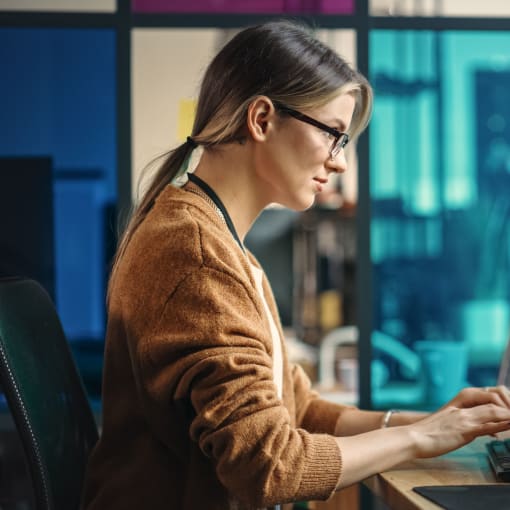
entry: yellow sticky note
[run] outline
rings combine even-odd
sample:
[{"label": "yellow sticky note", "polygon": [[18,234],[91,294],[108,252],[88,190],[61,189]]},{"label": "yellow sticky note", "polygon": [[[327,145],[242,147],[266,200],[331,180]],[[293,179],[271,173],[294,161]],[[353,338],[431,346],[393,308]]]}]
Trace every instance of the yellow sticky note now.
[{"label": "yellow sticky note", "polygon": [[179,102],[178,112],[177,133],[180,142],[184,142],[187,137],[191,135],[191,132],[194,120],[195,112],[197,103],[197,99],[180,99]]}]

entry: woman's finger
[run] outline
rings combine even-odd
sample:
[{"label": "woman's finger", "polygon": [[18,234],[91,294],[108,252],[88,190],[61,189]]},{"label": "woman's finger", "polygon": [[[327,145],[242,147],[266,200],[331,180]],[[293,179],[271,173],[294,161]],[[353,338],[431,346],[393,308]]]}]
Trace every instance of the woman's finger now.
[{"label": "woman's finger", "polygon": [[510,392],[506,387],[501,386],[480,388],[476,387],[465,388],[448,404],[461,408],[467,408],[479,405],[492,403],[505,408],[510,408]]},{"label": "woman's finger", "polygon": [[491,423],[502,423],[508,428],[510,428],[510,409],[492,402],[489,403],[461,410],[460,412],[464,414],[468,414],[473,420],[481,425]]},{"label": "woman's finger", "polygon": [[477,436],[481,436],[488,435],[496,437],[498,433],[508,431],[510,428],[510,423],[505,421],[500,422],[490,422],[482,424],[477,432]]},{"label": "woman's finger", "polygon": [[491,387],[487,387],[483,389],[488,393],[494,394],[498,395],[506,407],[510,408],[510,391],[506,386],[502,385],[497,385],[499,386]]}]

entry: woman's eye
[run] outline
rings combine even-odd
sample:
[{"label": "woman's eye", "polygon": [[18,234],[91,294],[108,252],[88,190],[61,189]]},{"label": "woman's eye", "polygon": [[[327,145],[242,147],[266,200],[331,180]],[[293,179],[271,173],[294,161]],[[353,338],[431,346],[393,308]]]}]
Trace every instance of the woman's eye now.
[{"label": "woman's eye", "polygon": [[330,133],[326,131],[322,130],[322,132],[328,141],[329,140],[333,140],[335,137]]}]

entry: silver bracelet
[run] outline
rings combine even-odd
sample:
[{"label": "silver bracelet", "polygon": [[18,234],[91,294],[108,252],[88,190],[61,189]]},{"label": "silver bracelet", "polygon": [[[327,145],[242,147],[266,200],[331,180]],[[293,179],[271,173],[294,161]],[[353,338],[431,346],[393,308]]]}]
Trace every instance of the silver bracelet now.
[{"label": "silver bracelet", "polygon": [[382,428],[387,428],[389,425],[390,420],[393,414],[398,413],[399,411],[395,409],[391,409],[387,411],[383,416],[381,427]]}]

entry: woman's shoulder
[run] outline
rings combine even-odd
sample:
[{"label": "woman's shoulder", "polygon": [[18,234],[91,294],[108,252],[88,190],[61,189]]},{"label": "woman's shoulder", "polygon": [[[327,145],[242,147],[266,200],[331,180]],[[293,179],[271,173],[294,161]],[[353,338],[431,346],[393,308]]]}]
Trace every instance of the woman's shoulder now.
[{"label": "woman's shoulder", "polygon": [[168,187],[162,193],[147,216],[134,234],[124,254],[123,264],[131,275],[143,275],[147,278],[168,278],[173,279],[204,267],[237,275],[246,274],[246,262],[241,261],[243,255],[223,221],[211,207],[202,198],[180,189]]},{"label": "woman's shoulder", "polygon": [[166,193],[155,204],[153,208],[134,233],[119,263],[110,288],[110,312],[118,313],[133,320],[139,318],[140,324],[155,323],[163,310],[172,299],[174,307],[178,305],[175,299],[195,300],[213,296],[220,297],[223,301],[238,305],[244,301],[257,302],[258,297],[251,272],[248,258],[237,244],[227,227],[212,208],[200,198],[182,191],[175,193]]}]

